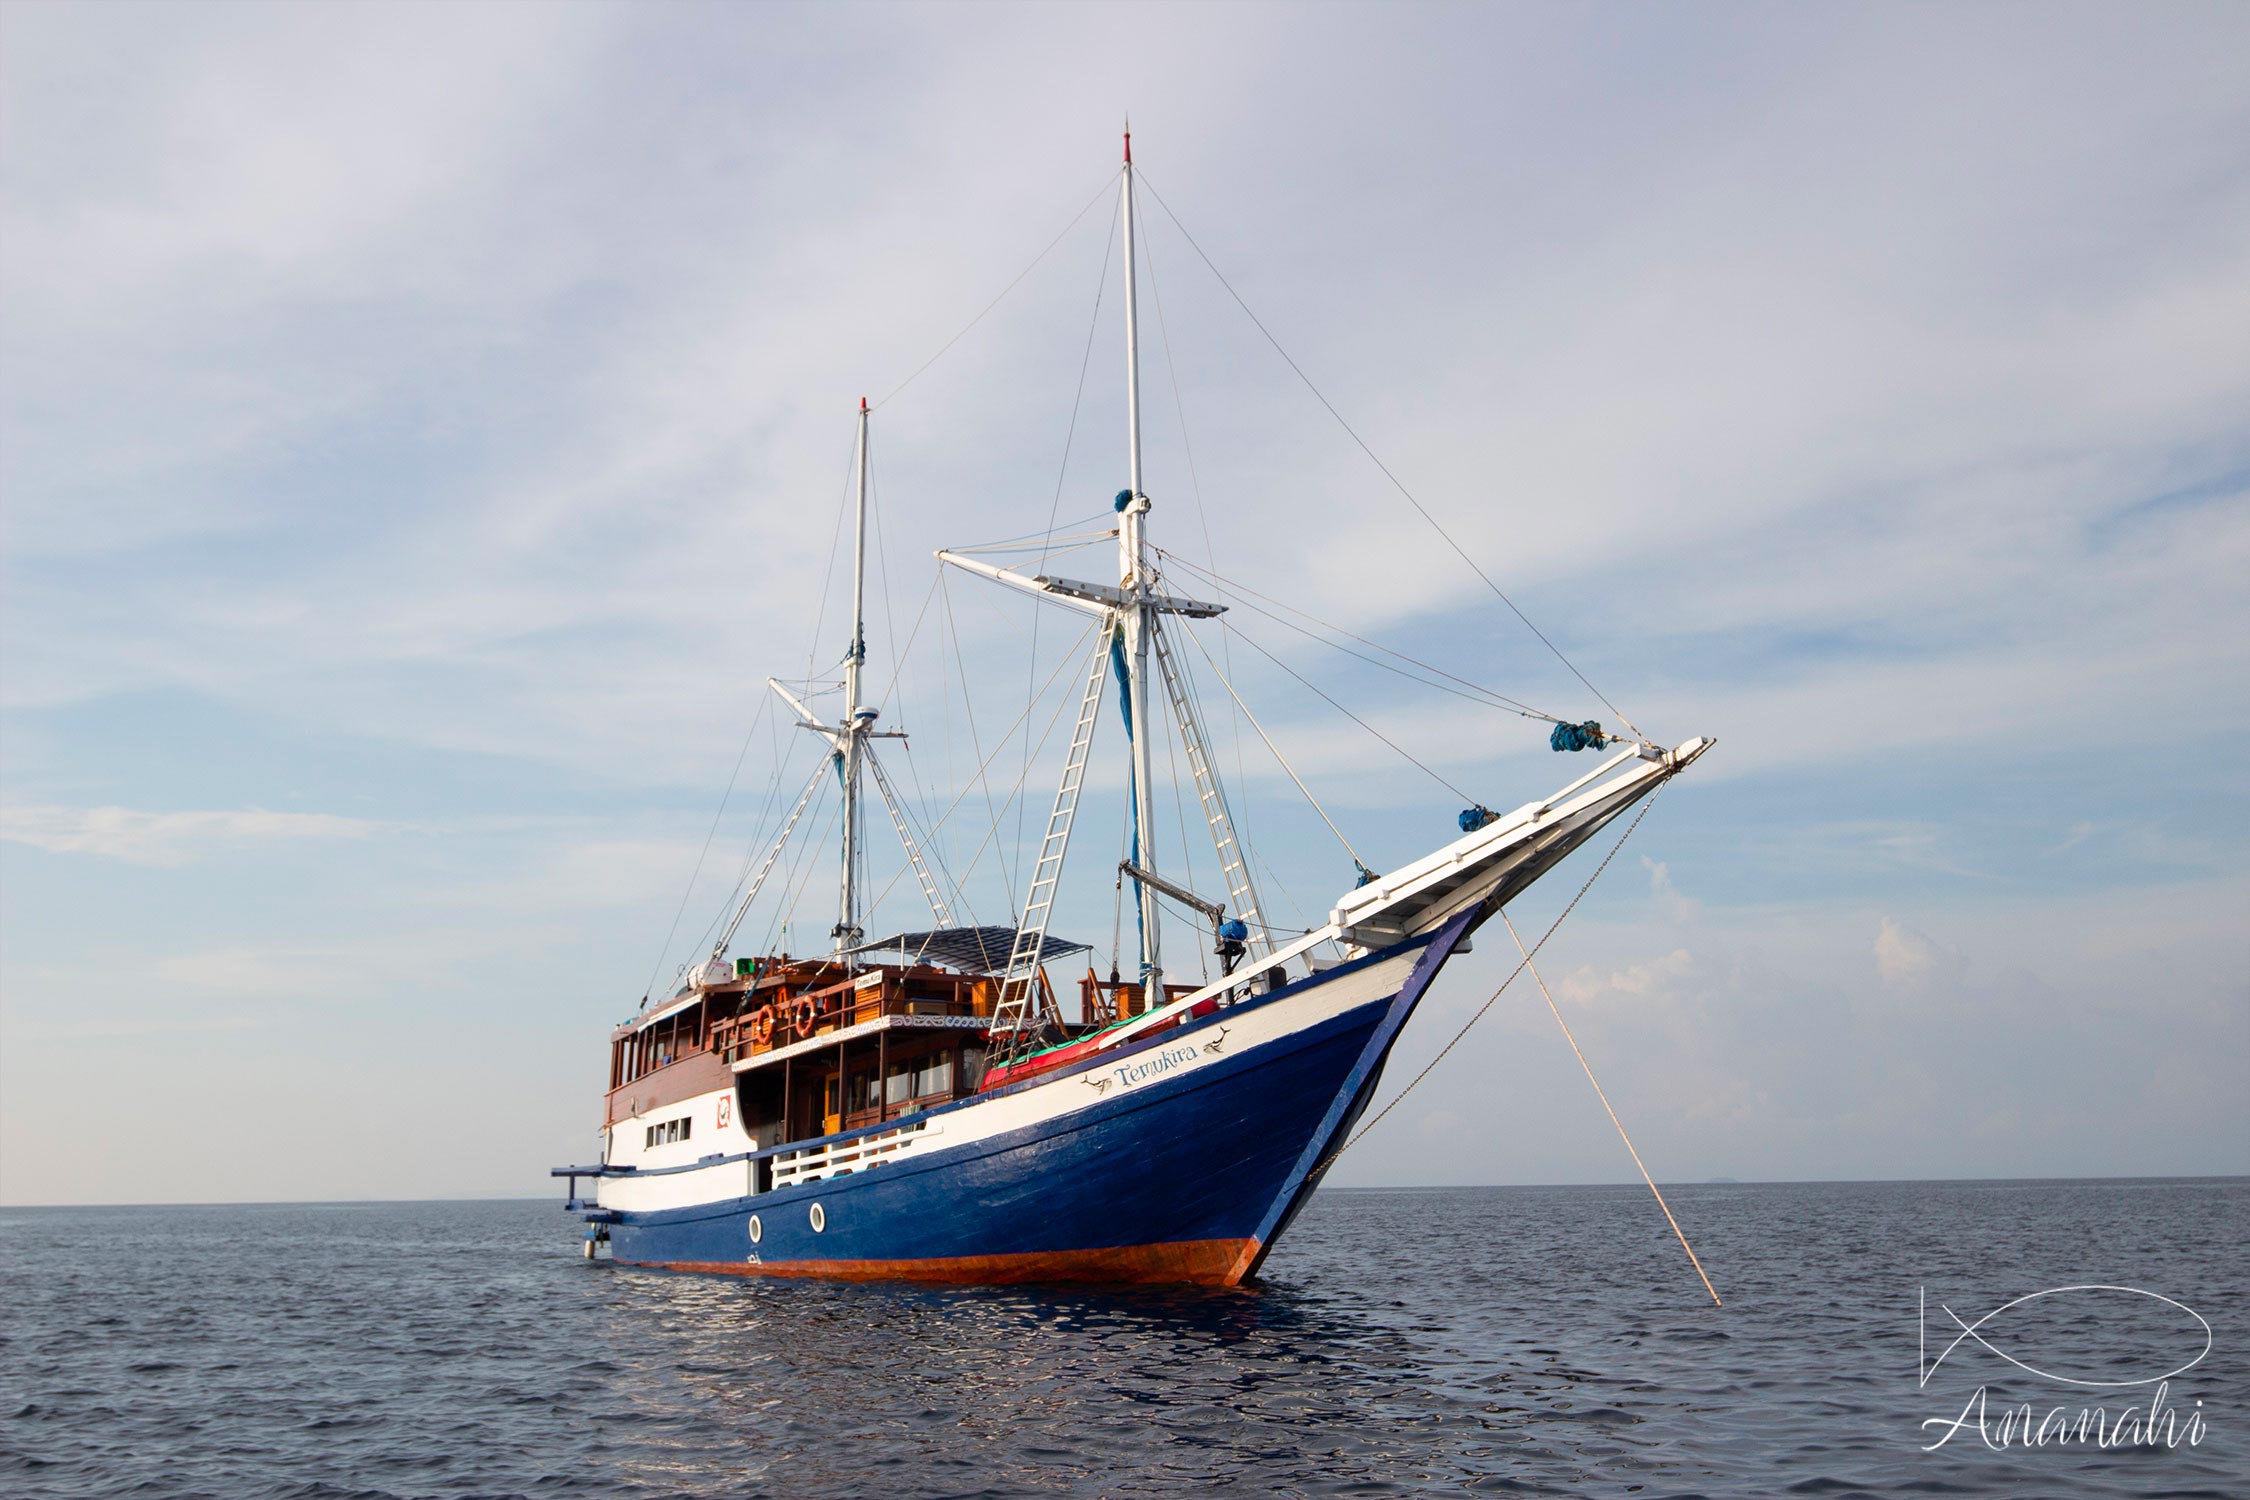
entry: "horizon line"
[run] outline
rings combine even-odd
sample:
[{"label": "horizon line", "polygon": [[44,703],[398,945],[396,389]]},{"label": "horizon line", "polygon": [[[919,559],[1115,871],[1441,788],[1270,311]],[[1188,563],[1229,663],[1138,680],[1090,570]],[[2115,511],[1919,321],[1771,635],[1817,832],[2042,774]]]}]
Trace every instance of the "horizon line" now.
[{"label": "horizon line", "polygon": [[[1992,1176],[1738,1179],[1723,1177],[1666,1181],[1663,1185],[1682,1188],[1859,1185],[1874,1186],[2037,1183],[2222,1182],[2250,1180],[2250,1171],[2225,1173]],[[245,1200],[103,1201],[47,1203],[0,1201],[0,1213],[14,1210],[237,1207],[391,1206],[448,1203],[559,1203],[563,1200],[546,1195],[457,1195],[433,1197],[379,1198],[301,1198]],[[1321,1190],[1350,1193],[1379,1192],[1502,1191],[1592,1188],[1639,1188],[1645,1185],[1636,1179],[1596,1182],[1350,1185],[1324,1184]]]}]

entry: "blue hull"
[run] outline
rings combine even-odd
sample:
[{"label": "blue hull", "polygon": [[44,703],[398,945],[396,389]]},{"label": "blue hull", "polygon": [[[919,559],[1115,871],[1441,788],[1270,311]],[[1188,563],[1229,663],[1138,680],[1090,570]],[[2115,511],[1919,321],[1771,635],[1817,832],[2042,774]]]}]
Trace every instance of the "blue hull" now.
[{"label": "blue hull", "polygon": [[[700,1271],[990,1282],[1075,1279],[1237,1282],[1251,1274],[1312,1191],[1370,1097],[1397,1033],[1472,921],[1466,912],[1429,941],[1399,991],[1229,1058],[1223,1049],[1230,1010],[1063,1074],[1062,1088],[1091,1078],[1140,1060],[1162,1068],[1164,1055],[1188,1046],[1214,1061],[1008,1134],[894,1160],[874,1169],[688,1208],[617,1215],[608,1232],[618,1262]],[[1257,1002],[1278,1003],[1333,976],[1324,974]],[[1058,1086],[1045,1078],[1018,1087]]]}]

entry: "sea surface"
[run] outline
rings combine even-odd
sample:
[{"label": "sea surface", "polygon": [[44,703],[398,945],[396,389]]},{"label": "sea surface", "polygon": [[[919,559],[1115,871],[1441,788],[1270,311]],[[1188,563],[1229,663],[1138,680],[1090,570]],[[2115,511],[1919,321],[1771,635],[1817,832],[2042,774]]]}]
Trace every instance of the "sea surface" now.
[{"label": "sea surface", "polygon": [[[2250,1496],[2250,1180],[1684,1185],[1667,1193],[1726,1303],[1714,1308],[1645,1189],[1617,1187],[1323,1191],[1249,1290],[921,1288],[664,1275],[583,1262],[572,1222],[553,1201],[0,1210],[0,1495],[214,1497],[1177,1495],[1896,1496]],[[2174,1441],[1993,1446],[2004,1406],[2145,1415],[2153,1397]],[[2137,1290],[2059,1293],[1977,1320],[2028,1294],[2088,1284]],[[1960,1329],[1943,1308],[1980,1330],[1918,1376]],[[1955,1426],[1983,1389],[1989,1424]]]}]

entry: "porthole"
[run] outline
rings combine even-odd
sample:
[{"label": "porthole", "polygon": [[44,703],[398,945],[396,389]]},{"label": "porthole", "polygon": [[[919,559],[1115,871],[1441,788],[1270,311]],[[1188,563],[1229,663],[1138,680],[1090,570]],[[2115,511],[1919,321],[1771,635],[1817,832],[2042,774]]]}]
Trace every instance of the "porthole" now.
[{"label": "porthole", "polygon": [[816,1202],[811,1205],[810,1212],[810,1224],[813,1231],[817,1233],[824,1232],[826,1225],[826,1215],[823,1207],[820,1203]]},{"label": "porthole", "polygon": [[762,1226],[759,1216],[754,1214],[748,1218],[748,1233],[750,1241],[754,1244],[760,1243],[762,1239]]}]

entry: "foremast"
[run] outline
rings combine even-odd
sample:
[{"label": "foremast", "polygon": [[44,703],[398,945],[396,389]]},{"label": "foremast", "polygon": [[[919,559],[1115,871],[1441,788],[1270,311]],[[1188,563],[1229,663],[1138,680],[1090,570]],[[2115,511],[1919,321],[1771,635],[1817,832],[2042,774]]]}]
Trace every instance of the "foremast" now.
[{"label": "foremast", "polygon": [[833,773],[841,790],[838,919],[831,931],[833,960],[847,964],[865,939],[860,873],[863,772],[869,772],[939,928],[953,926],[953,914],[912,833],[911,825],[873,750],[873,739],[906,739],[903,731],[877,731],[878,711],[863,700],[863,672],[867,656],[865,617],[866,554],[869,489],[869,406],[862,396],[857,416],[853,490],[854,530],[851,638],[844,657],[844,710],[839,723],[824,722],[803,699],[772,677],[767,686],[797,714],[797,725],[828,739],[832,750],[806,786],[748,888],[739,899],[711,957],[721,958],[822,781]]},{"label": "foremast", "polygon": [[859,901],[859,779],[866,737],[877,714],[862,707],[861,677],[866,655],[864,614],[869,412],[866,399],[861,397],[857,421],[855,475],[852,634],[845,660],[845,715],[837,749],[841,786],[841,871],[838,920],[832,932],[835,954],[840,958],[864,940]]}]

